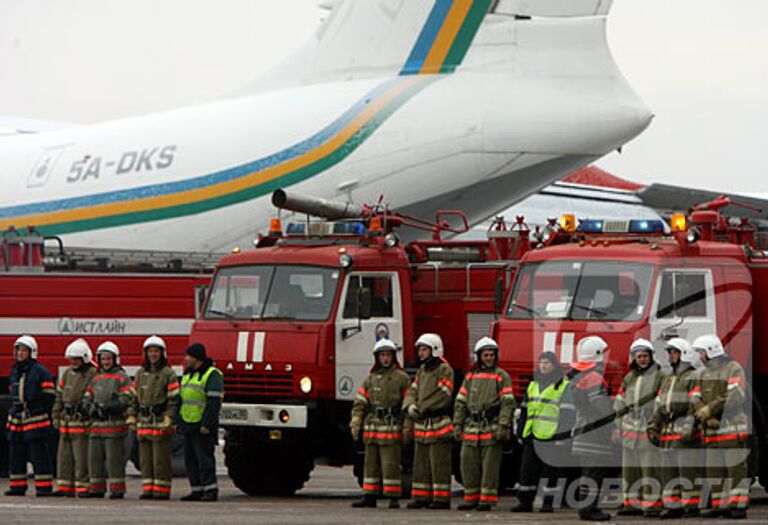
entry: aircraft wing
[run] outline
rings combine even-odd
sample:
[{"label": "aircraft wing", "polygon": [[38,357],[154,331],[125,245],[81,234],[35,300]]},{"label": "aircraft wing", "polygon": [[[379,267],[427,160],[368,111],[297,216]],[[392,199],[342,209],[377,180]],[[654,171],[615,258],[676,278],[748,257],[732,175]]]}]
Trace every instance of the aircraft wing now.
[{"label": "aircraft wing", "polygon": [[9,135],[30,134],[60,130],[79,126],[73,123],[32,119],[10,116],[0,116],[0,137]]},{"label": "aircraft wing", "polygon": [[654,183],[638,191],[637,194],[645,206],[657,210],[662,216],[667,216],[677,212],[684,212],[696,205],[712,201],[723,195],[730,197],[733,201],[761,209],[759,211],[733,205],[728,206],[723,209],[725,215],[736,217],[746,217],[755,221],[768,221],[768,200],[739,194],[716,192],[697,189],[664,184]]}]

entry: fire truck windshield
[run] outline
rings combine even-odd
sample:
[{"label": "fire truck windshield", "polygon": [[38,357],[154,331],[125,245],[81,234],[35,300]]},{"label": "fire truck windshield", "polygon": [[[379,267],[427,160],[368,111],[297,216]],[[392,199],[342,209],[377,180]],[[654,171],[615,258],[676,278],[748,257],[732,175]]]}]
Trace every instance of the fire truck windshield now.
[{"label": "fire truck windshield", "polygon": [[232,319],[243,320],[266,319],[317,321],[328,320],[338,287],[339,277],[339,269],[309,266],[263,265],[223,267],[216,274],[204,315],[205,319]]},{"label": "fire truck windshield", "polygon": [[546,319],[614,321],[636,321],[644,317],[654,268],[649,265],[623,262],[601,261],[551,261],[553,262],[530,263],[523,265],[517,275],[513,294],[507,310],[507,317],[511,319]]}]

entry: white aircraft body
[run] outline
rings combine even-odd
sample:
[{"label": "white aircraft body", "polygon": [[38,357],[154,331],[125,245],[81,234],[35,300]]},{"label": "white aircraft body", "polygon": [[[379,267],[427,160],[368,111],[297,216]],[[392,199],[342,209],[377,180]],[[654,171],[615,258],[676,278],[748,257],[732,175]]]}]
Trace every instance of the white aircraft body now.
[{"label": "white aircraft body", "polygon": [[393,208],[426,216],[438,209],[461,209],[475,225],[518,200],[629,142],[647,127],[653,115],[626,83],[610,55],[604,34],[611,0],[326,0],[329,15],[306,45],[258,83],[227,99],[204,105],[97,124],[31,133],[20,124],[0,137],[0,229],[34,227],[44,235],[62,235],[67,244],[76,246],[174,250],[224,250],[249,243],[275,213],[268,196],[278,187],[329,199],[373,202],[382,194]]}]

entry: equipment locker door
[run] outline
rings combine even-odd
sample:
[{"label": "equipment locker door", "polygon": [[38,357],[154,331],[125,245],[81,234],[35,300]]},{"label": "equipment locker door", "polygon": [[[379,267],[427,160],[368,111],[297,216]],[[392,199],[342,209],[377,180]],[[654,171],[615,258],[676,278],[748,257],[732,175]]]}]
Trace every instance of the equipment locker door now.
[{"label": "equipment locker door", "polygon": [[662,365],[667,365],[667,357],[663,349],[663,341],[676,337],[682,337],[692,343],[699,335],[715,334],[717,329],[716,310],[712,271],[708,269],[664,269],[659,273],[654,297],[651,321],[651,337],[655,344],[659,360]]},{"label": "equipment locker door", "polygon": [[[340,400],[353,400],[357,391],[370,371],[373,363],[372,349],[378,339],[386,337],[402,346],[402,316],[401,289],[397,272],[351,272],[347,276],[343,286],[342,296],[336,316],[335,337],[335,346],[336,350],[335,365],[336,398]],[[361,289],[368,290],[371,298],[371,310],[369,319],[360,319],[357,311],[358,299]],[[397,356],[402,365],[402,351]]]}]

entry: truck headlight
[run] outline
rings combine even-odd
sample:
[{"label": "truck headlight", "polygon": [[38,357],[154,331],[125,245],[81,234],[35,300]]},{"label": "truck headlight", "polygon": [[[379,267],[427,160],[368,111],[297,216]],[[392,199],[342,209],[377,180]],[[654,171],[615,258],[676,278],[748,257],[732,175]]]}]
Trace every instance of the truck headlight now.
[{"label": "truck headlight", "polygon": [[300,380],[299,384],[301,392],[305,394],[309,394],[312,390],[313,385],[310,377],[305,376],[300,379]]}]

